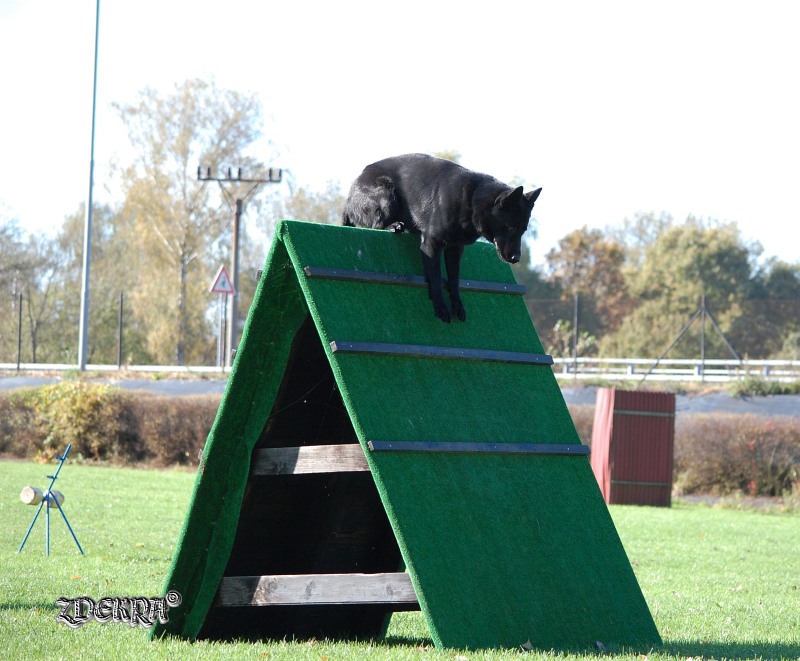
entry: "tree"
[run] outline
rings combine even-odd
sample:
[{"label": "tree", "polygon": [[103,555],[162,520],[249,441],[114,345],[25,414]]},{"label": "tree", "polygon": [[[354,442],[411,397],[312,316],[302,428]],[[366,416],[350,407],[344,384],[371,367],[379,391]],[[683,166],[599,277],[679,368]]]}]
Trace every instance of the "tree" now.
[{"label": "tree", "polygon": [[625,254],[621,245],[605,236],[601,230],[584,227],[561,238],[557,246],[546,255],[549,279],[562,291],[562,299],[571,300],[578,296],[580,308],[580,332],[588,332],[592,336],[601,336],[617,329],[632,305],[622,268],[625,260]]},{"label": "tree", "polygon": [[0,361],[16,359],[18,334],[17,329],[20,311],[19,297],[22,292],[23,282],[28,276],[30,265],[26,249],[23,233],[16,219],[5,218],[0,226]]},{"label": "tree", "polygon": [[664,298],[666,302],[684,312],[696,309],[701,296],[714,301],[719,312],[726,310],[746,293],[752,270],[751,260],[755,257],[749,247],[743,244],[736,223],[720,223],[714,220],[704,221],[690,216],[683,225],[673,227],[661,234],[657,241],[646,250],[644,264],[630,280],[631,293],[645,299]]},{"label": "tree", "polygon": [[772,358],[795,359],[797,344],[796,338],[800,332],[800,265],[792,265],[773,259],[759,269],[751,281],[748,295],[741,304],[742,314],[731,322],[730,340],[751,358]]},{"label": "tree", "polygon": [[[88,362],[99,364],[116,364],[119,334],[118,317],[121,294],[125,311],[123,333],[123,362],[127,364],[150,364],[154,358],[145,349],[146,337],[130,306],[135,282],[135,275],[139,268],[139,253],[131,247],[136,246],[136,238],[130,234],[131,224],[122,215],[122,211],[111,206],[95,204],[93,212],[92,257],[90,291],[91,296],[88,335]],[[57,248],[64,257],[64,282],[57,295],[63,302],[59,309],[59,320],[63,322],[62,338],[64,362],[77,362],[77,333],[81,290],[83,241],[85,217],[85,205],[81,204],[75,212],[66,217],[57,239]]]},{"label": "tree", "polygon": [[[0,318],[0,347],[5,355],[16,357],[19,340],[22,360],[32,362],[50,361],[55,362],[60,360],[59,327],[55,321],[62,306],[57,291],[65,279],[64,268],[64,258],[54,241],[42,234],[26,234],[19,227],[16,221],[12,220],[0,225],[0,282],[4,283],[0,310],[9,312]],[[21,333],[18,327],[21,321]]]},{"label": "tree", "polygon": [[[345,202],[345,198],[337,182],[329,181],[324,191],[315,192],[303,187],[298,188],[290,197],[277,200],[274,204],[274,218],[281,218],[310,221],[328,224],[340,224]],[[267,232],[271,235],[273,227],[266,227]]]},{"label": "tree", "polygon": [[432,154],[436,157],[451,161],[458,164],[461,160],[461,154],[459,151],[452,149],[444,149],[446,150],[441,150]]},{"label": "tree", "polygon": [[[230,210],[223,204],[215,187],[197,182],[197,167],[203,165],[242,167],[252,179],[264,175],[265,167],[246,153],[260,136],[262,122],[260,104],[255,96],[217,88],[213,82],[189,80],[163,96],[151,88],[144,88],[135,104],[116,106],[137,154],[135,161],[121,173],[125,195],[124,216],[129,219],[139,261],[133,306],[148,326],[148,349],[157,360],[171,362],[169,356],[181,366],[186,360],[197,363],[207,362],[215,350],[206,312],[211,300],[206,290],[218,258],[229,254]],[[244,192],[233,191],[233,197],[243,197]]]},{"label": "tree", "polygon": [[560,287],[545,277],[540,267],[531,266],[530,248],[532,232],[530,228],[521,242],[521,256],[519,262],[511,266],[517,282],[526,287],[525,300],[526,306],[539,335],[541,341],[548,353],[553,353],[560,327],[559,320],[565,319],[568,312],[569,305],[565,305],[561,297],[562,293]]},{"label": "tree", "polygon": [[[700,304],[702,296],[725,334],[730,329],[734,319],[741,315],[741,302],[746,298],[755,257],[755,247],[744,245],[735,224],[700,220],[690,216],[683,225],[670,227],[660,234],[654,243],[645,249],[641,268],[630,270],[627,280],[631,296],[638,301],[636,309],[627,316],[616,334],[602,342],[602,353],[647,357],[656,357],[669,345]],[[722,357],[729,357],[723,342],[714,334],[708,334],[708,349],[717,352]],[[687,342],[698,348],[687,351],[692,356],[699,355],[699,325],[687,335]]]},{"label": "tree", "polygon": [[646,250],[657,242],[661,235],[675,225],[671,215],[663,211],[657,215],[653,212],[645,213],[640,212],[634,215],[633,219],[625,218],[620,227],[608,229],[608,234],[611,240],[615,241],[624,248],[626,260],[626,268],[630,270],[641,268],[645,258]]}]

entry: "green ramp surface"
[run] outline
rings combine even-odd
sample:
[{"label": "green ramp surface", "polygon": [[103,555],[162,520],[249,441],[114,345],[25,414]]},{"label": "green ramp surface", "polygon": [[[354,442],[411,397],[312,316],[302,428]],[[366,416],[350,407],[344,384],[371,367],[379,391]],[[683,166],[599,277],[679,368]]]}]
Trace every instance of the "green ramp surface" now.
[{"label": "green ramp surface", "polygon": [[[435,318],[424,287],[397,283],[395,276],[422,276],[418,236],[283,220],[279,226],[247,320],[219,412],[207,441],[188,512],[164,590],[180,591],[184,601],[152,633],[196,638],[215,596],[231,550],[254,447],[274,405],[295,335],[310,313],[376,486],[435,645],[456,648],[518,647],[527,643],[539,648],[586,648],[599,642],[643,648],[661,641],[585,455],[544,453],[581,446],[552,369],[546,363],[509,361],[508,357],[545,354],[521,296],[501,291],[515,287],[513,272],[483,241],[466,248],[462,263],[462,281],[500,283],[500,292],[461,288],[468,320],[446,324]],[[418,355],[430,347],[447,347],[450,356]],[[411,441],[416,451],[378,451],[371,448],[399,448]],[[386,274],[386,279],[351,277],[353,272]],[[350,351],[349,347],[380,346],[379,353]],[[396,345],[416,347],[410,356],[390,350]],[[472,351],[489,352],[492,359],[466,359]],[[501,450],[533,446],[536,452],[505,452]]]}]

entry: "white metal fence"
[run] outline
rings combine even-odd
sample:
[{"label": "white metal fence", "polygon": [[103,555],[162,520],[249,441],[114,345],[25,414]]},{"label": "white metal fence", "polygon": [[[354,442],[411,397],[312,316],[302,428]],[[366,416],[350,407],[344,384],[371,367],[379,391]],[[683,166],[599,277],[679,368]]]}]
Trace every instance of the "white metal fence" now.
[{"label": "white metal fence", "polygon": [[[90,373],[95,372],[130,372],[193,375],[226,375],[229,370],[225,368],[212,366],[188,366],[166,365],[124,365],[120,367],[115,365],[87,364],[85,370]],[[77,372],[79,368],[77,364],[29,363],[0,363],[0,371],[31,372],[57,372],[62,371],[69,372],[73,371]]]},{"label": "white metal fence", "polygon": [[573,379],[634,380],[663,381],[728,382],[751,378],[759,378],[771,381],[789,382],[800,381],[800,361],[778,360],[769,360],[665,359],[658,361],[654,359],[592,358],[581,357],[577,358],[555,358],[554,372],[560,380]]},{"label": "white metal fence", "polygon": [[[728,382],[750,378],[759,378],[770,381],[791,382],[800,381],[800,361],[770,360],[663,359],[613,358],[555,358],[553,370],[559,380],[571,379],[584,380],[593,379],[634,381],[639,380],[660,381]],[[199,366],[124,366],[120,369],[115,365],[90,365],[85,368],[87,372],[117,372],[225,376],[228,370],[219,367]],[[0,363],[0,371],[11,372],[37,372],[78,371],[76,364]]]}]

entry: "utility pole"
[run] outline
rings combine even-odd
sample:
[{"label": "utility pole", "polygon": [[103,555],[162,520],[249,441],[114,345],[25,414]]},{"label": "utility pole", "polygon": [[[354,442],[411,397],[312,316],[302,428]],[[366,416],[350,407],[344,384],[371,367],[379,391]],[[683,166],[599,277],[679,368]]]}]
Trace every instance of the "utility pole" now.
[{"label": "utility pole", "polygon": [[[241,217],[243,213],[244,204],[251,199],[262,185],[268,183],[280,183],[282,179],[282,170],[278,168],[269,168],[266,178],[259,178],[255,179],[242,177],[242,168],[238,168],[235,177],[232,168],[227,168],[227,176],[219,177],[213,177],[211,167],[205,169],[198,165],[197,178],[201,182],[214,181],[218,182],[223,195],[233,213],[232,252],[231,275],[234,294],[229,297],[228,302],[225,367],[231,366],[238,339],[239,275],[239,241]],[[224,187],[225,183],[231,183],[238,187],[242,185],[251,185],[244,197],[235,197]]]},{"label": "utility pole", "polygon": [[578,338],[579,302],[579,297],[577,291],[574,292],[573,305],[573,366],[574,378],[577,379],[578,359]]}]

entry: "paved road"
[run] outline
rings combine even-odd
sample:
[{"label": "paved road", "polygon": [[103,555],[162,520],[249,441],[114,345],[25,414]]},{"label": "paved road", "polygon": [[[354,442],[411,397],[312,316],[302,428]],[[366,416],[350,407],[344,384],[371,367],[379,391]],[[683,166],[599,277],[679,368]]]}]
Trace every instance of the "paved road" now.
[{"label": "paved road", "polygon": [[[703,394],[676,395],[676,411],[677,415],[686,414],[720,412],[740,414],[754,414],[767,417],[782,416],[800,417],[800,395],[776,395],[753,397],[734,397],[725,392],[715,392]],[[582,387],[561,389],[567,404],[595,404],[597,387]]]},{"label": "paved road", "polygon": [[[768,417],[779,416],[800,417],[800,395],[787,395],[756,397],[733,397],[724,391],[704,394],[676,395],[676,413],[682,414],[705,413],[709,412],[750,413]],[[226,381],[222,379],[138,379],[128,378],[122,379],[104,378],[95,382],[112,384],[126,390],[147,392],[158,395],[218,395],[223,393]],[[22,376],[0,377],[0,391],[43,385],[60,381],[60,377]],[[595,404],[597,387],[564,387],[562,391],[568,404]]]},{"label": "paved road", "polygon": [[[142,379],[126,378],[121,379],[107,378],[92,379],[92,382],[108,384],[132,391],[143,391],[158,395],[193,395],[222,394],[227,380],[221,379],[158,379],[146,378]],[[55,383],[64,380],[59,377],[31,376],[13,376],[9,377],[0,377],[0,391],[16,389],[26,387],[33,387]]]}]

